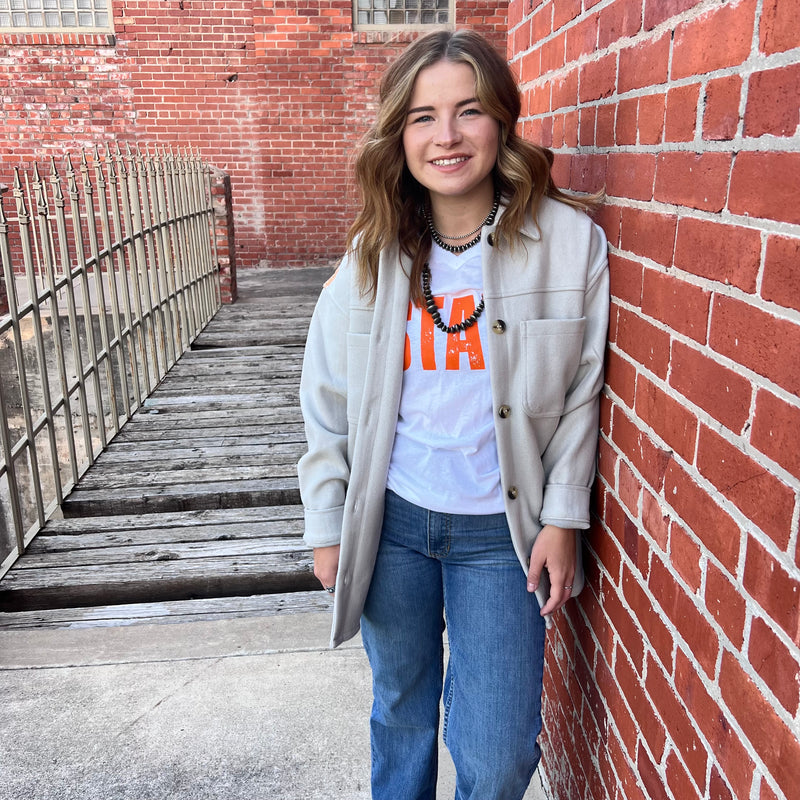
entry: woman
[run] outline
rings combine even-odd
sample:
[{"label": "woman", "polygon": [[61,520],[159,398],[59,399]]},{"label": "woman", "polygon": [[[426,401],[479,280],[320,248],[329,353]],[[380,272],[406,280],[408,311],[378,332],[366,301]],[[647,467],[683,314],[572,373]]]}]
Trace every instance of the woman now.
[{"label": "woman", "polygon": [[[538,762],[545,620],[583,586],[576,529],[587,528],[598,428],[598,404],[608,312],[607,249],[602,231],[582,212],[586,205],[559,192],[551,182],[549,154],[515,135],[520,95],[506,63],[477,33],[439,31],[417,40],[391,65],[382,81],[378,117],[357,154],[356,173],[364,204],[349,233],[347,255],[322,292],[309,331],[300,393],[309,447],[299,466],[308,544],[314,548],[315,575],[334,597],[333,647],[361,631],[373,674],[374,700],[371,721],[373,799],[435,798],[439,701],[444,701],[443,734],[457,770],[456,800],[521,799]],[[449,650],[446,675],[443,666],[445,621]]]}]

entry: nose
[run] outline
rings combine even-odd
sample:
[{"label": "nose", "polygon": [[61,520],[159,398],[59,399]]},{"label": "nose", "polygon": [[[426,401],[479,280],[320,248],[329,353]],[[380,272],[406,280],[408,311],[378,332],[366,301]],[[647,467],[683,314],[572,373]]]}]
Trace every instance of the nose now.
[{"label": "nose", "polygon": [[461,135],[455,120],[447,117],[443,117],[437,126],[433,142],[436,145],[444,147],[451,147],[460,141]]}]

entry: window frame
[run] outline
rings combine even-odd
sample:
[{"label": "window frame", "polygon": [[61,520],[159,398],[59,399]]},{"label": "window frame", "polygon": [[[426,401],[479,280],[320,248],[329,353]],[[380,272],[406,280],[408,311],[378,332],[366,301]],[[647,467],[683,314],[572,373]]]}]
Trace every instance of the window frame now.
[{"label": "window frame", "polygon": [[[113,0],[106,0],[107,6],[106,11],[108,18],[108,26],[99,26],[95,25],[87,26],[77,25],[68,27],[63,25],[55,26],[4,26],[0,25],[0,36],[6,36],[18,34],[25,36],[36,35],[46,36],[51,35],[81,35],[114,34],[114,19]],[[26,4],[25,13],[33,11],[45,13],[45,9],[30,9],[27,5],[27,1],[23,0]],[[76,15],[84,9],[78,10],[76,1],[74,10]],[[12,14],[18,9],[9,9],[7,13]],[[92,6],[92,15],[98,10]],[[71,9],[63,9],[59,7],[58,12]]]},{"label": "window frame", "polygon": [[352,0],[352,26],[354,31],[361,32],[380,32],[395,33],[405,31],[430,31],[438,29],[448,29],[454,27],[455,17],[455,0],[448,0],[448,14],[449,20],[445,23],[395,23],[377,24],[373,23],[365,24],[358,23],[358,0]]}]

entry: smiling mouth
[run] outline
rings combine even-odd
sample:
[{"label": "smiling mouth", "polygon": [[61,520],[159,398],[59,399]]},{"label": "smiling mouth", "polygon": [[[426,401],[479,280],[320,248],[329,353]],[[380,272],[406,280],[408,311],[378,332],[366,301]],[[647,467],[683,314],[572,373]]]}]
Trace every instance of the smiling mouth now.
[{"label": "smiling mouth", "polygon": [[436,166],[450,166],[467,161],[469,159],[465,156],[459,156],[459,157],[439,159],[434,159],[431,163]]}]

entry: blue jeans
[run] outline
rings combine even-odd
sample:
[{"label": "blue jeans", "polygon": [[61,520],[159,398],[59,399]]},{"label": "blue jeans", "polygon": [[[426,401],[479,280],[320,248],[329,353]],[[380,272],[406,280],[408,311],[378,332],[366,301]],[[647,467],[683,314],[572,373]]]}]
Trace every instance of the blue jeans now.
[{"label": "blue jeans", "polygon": [[[371,717],[372,800],[434,800],[436,795],[439,700],[444,697],[443,736],[456,768],[456,800],[519,800],[524,795],[541,754],[536,740],[541,728],[541,696],[545,628],[535,596],[527,592],[525,575],[514,552],[504,514],[473,516],[431,512],[408,502],[388,491],[380,547],[362,619],[362,637],[372,670],[374,699]],[[446,674],[443,669],[445,619],[450,653]]]}]

